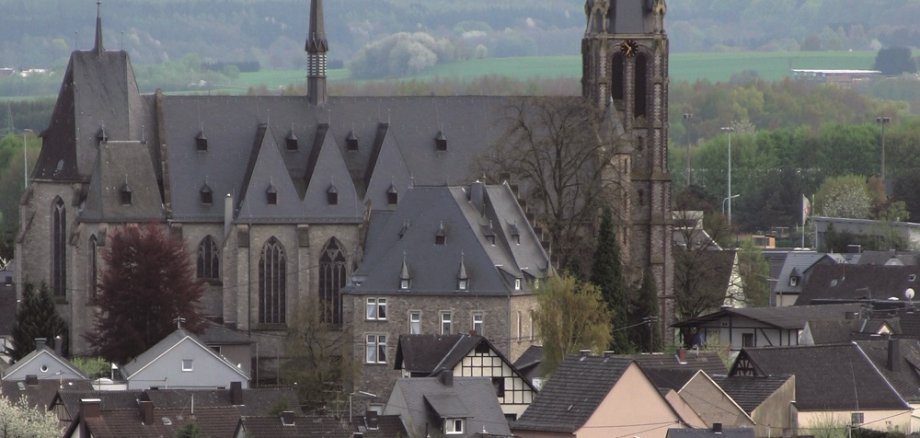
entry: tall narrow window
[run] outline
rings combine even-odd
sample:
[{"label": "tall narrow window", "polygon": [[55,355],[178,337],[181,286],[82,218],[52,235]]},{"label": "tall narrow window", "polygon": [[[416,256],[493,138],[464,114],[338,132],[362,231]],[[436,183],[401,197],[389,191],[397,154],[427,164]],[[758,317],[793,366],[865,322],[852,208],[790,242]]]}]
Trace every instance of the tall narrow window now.
[{"label": "tall narrow window", "polygon": [[409,321],[410,325],[409,330],[409,334],[421,334],[421,311],[414,310],[409,312]]},{"label": "tall narrow window", "polygon": [[366,335],[366,363],[371,364],[386,364],[387,348],[387,335],[372,335]]},{"label": "tall narrow window", "polygon": [[452,330],[452,316],[450,311],[443,311],[440,313],[441,327],[441,335],[450,335]]},{"label": "tall narrow window", "polygon": [[200,243],[198,247],[197,260],[197,277],[201,279],[218,279],[220,275],[219,271],[220,263],[220,258],[218,248],[214,239],[209,235],[204,238]]},{"label": "tall narrow window", "polygon": [[342,250],[342,244],[334,238],[328,241],[321,254],[319,265],[319,293],[322,305],[322,317],[324,322],[334,324],[342,324],[342,306],[341,289],[345,286],[346,276],[346,258]]},{"label": "tall narrow window", "polygon": [[483,329],[484,327],[484,316],[482,312],[474,312],[472,315],[471,328],[476,334],[480,335],[484,335]]},{"label": "tall narrow window", "polygon": [[640,53],[636,55],[635,62],[635,82],[634,97],[635,103],[634,114],[636,117],[645,116],[647,109],[647,55]]},{"label": "tall narrow window", "polygon": [[52,259],[51,282],[52,291],[55,296],[64,297],[66,295],[66,211],[64,201],[58,196],[53,203],[52,212],[52,234],[51,249]]},{"label": "tall narrow window", "polygon": [[276,237],[271,237],[264,247],[261,254],[259,266],[259,323],[280,324],[285,323],[286,300],[285,296],[286,288],[286,261],[283,247]]},{"label": "tall narrow window", "polygon": [[612,57],[611,76],[612,81],[611,86],[611,95],[613,99],[618,100],[623,99],[624,85],[624,66],[623,62],[624,58],[621,53],[617,53]]},{"label": "tall narrow window", "polygon": [[89,270],[88,275],[88,288],[90,301],[94,301],[97,297],[98,283],[97,248],[98,244],[96,236],[92,235],[89,240],[88,255],[89,260],[88,267]]}]

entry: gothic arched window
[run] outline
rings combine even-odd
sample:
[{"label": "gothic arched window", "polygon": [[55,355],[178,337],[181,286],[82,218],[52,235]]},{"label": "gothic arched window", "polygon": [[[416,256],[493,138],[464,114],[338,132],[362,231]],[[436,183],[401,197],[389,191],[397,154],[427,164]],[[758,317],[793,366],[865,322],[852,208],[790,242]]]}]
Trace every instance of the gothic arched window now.
[{"label": "gothic arched window", "polygon": [[647,111],[647,84],[648,80],[647,76],[648,65],[647,56],[643,53],[636,54],[635,63],[635,85],[634,92],[635,108],[634,106],[635,117],[645,116]]},{"label": "gothic arched window", "polygon": [[346,266],[346,259],[340,242],[333,237],[325,246],[321,254],[319,264],[319,292],[321,301],[323,321],[332,324],[342,324],[342,307],[341,290],[345,285],[347,271]]},{"label": "gothic arched window", "polygon": [[624,56],[620,53],[615,53],[612,58],[612,65],[610,70],[611,78],[611,95],[614,100],[619,100],[623,99],[624,93]]},{"label": "gothic arched window", "polygon": [[98,268],[97,264],[98,260],[97,255],[97,250],[98,244],[96,236],[92,235],[89,240],[88,255],[89,260],[88,267],[89,271],[88,286],[90,301],[94,301],[97,297],[98,285]]},{"label": "gothic arched window", "polygon": [[220,258],[218,248],[216,243],[212,237],[208,234],[200,243],[198,247],[197,260],[197,277],[201,279],[219,279],[220,275]]},{"label": "gothic arched window", "polygon": [[286,286],[286,261],[283,247],[276,238],[272,236],[264,246],[261,253],[259,265],[259,323],[280,324],[285,323],[285,316],[286,300],[285,296]]},{"label": "gothic arched window", "polygon": [[51,236],[51,261],[52,265],[51,274],[51,285],[54,296],[66,296],[66,211],[64,202],[60,197],[56,197],[52,207]]}]

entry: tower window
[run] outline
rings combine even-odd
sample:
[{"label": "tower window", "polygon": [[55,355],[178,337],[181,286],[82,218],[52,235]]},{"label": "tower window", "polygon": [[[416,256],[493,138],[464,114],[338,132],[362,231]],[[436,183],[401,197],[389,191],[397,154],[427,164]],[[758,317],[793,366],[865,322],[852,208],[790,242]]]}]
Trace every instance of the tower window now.
[{"label": "tower window", "polygon": [[334,185],[330,185],[328,189],[327,190],[327,201],[328,205],[337,205],[338,203],[338,194],[337,189]]},{"label": "tower window", "polygon": [[204,134],[202,130],[196,137],[196,150],[200,152],[204,152],[208,150],[208,139]]},{"label": "tower window", "polygon": [[640,52],[635,59],[635,92],[634,96],[635,102],[634,114],[636,117],[645,116],[647,111],[647,56]]}]

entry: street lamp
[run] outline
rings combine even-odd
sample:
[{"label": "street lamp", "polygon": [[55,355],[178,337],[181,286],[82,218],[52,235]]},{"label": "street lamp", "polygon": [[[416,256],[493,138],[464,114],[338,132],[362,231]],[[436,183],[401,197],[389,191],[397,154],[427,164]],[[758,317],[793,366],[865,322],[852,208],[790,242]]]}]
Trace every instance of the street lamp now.
[{"label": "street lamp", "polygon": [[691,151],[690,133],[689,130],[690,122],[694,115],[688,112],[683,114],[683,118],[685,127],[687,144],[687,187],[689,188],[692,182]]},{"label": "street lamp", "polygon": [[727,196],[723,202],[728,201],[727,217],[729,225],[731,225],[732,213],[732,205],[731,201],[733,197],[731,185],[732,181],[732,160],[731,156],[732,150],[732,134],[735,130],[735,128],[731,126],[727,127],[722,127],[720,131],[728,133],[728,151],[727,158],[728,156],[727,167]]},{"label": "street lamp", "polygon": [[358,390],[358,391],[353,392],[348,395],[349,413],[349,424],[353,423],[352,402],[352,397],[355,395],[362,395],[371,398],[377,398],[377,395],[367,392]]},{"label": "street lamp", "polygon": [[886,183],[885,148],[886,150],[885,141],[885,131],[886,125],[890,124],[891,118],[886,116],[880,116],[876,118],[876,123],[880,125],[881,129],[881,178],[883,186],[884,187]]},{"label": "street lamp", "polygon": [[[725,207],[727,201],[730,207],[731,204],[730,201],[733,199],[740,197],[740,194],[736,194],[729,197],[727,197],[723,198],[722,205],[722,214],[725,215]],[[729,226],[730,224],[730,215],[729,217]]]},{"label": "street lamp", "polygon": [[31,133],[34,134],[34,131],[30,129],[23,129],[23,171],[24,185],[24,189],[27,189],[28,185],[28,170],[27,147],[27,133]]}]

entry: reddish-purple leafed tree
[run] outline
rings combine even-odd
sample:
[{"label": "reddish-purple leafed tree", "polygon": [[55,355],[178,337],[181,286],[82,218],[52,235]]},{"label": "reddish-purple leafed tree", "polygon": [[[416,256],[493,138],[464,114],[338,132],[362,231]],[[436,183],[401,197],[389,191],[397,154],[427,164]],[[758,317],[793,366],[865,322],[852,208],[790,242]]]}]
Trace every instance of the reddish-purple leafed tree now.
[{"label": "reddish-purple leafed tree", "polygon": [[204,320],[197,307],[204,290],[202,283],[196,279],[183,240],[171,236],[155,223],[142,226],[129,225],[115,231],[103,256],[106,264],[100,283],[96,302],[100,311],[94,324],[95,331],[84,335],[100,356],[116,363],[124,363],[145,351],[177,328],[177,318],[183,318],[182,328],[193,333],[202,331]]}]

